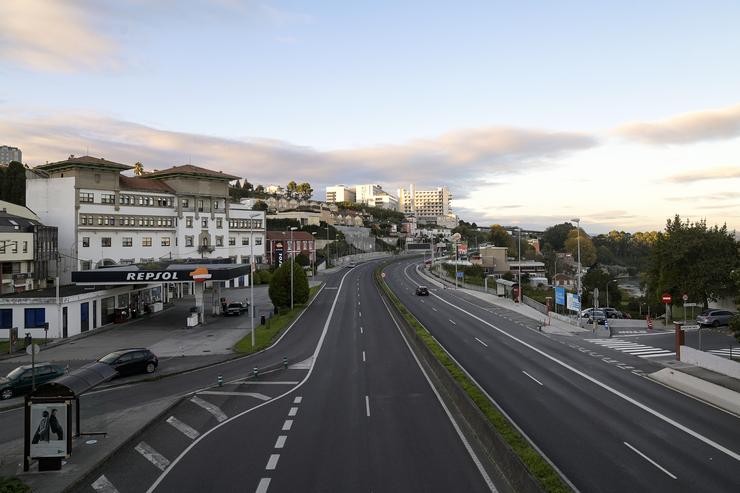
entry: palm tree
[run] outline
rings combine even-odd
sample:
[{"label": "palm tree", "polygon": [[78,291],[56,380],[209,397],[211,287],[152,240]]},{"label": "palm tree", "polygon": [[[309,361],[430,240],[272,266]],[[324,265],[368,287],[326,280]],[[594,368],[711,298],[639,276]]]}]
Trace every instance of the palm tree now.
[{"label": "palm tree", "polygon": [[144,168],[142,163],[137,161],[134,165],[134,169],[133,170],[135,175],[138,176],[142,176],[144,173]]}]

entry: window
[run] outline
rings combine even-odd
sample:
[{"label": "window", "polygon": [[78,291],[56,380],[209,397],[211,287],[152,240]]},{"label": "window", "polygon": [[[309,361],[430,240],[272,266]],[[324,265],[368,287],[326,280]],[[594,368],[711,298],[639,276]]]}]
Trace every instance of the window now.
[{"label": "window", "polygon": [[229,246],[235,246],[236,244],[236,238],[234,237],[229,237]]},{"label": "window", "polygon": [[216,218],[216,228],[222,228],[223,226],[223,219],[221,218]]},{"label": "window", "polygon": [[207,228],[208,226],[208,218],[206,217],[202,217],[201,220],[201,227],[203,228]]},{"label": "window", "polygon": [[45,315],[45,308],[25,308],[25,328],[43,328],[46,320]]},{"label": "window", "polygon": [[0,329],[7,329],[12,328],[13,320],[13,309],[0,309]]},{"label": "window", "polygon": [[193,217],[188,216],[188,217],[184,218],[186,219],[186,227],[188,228],[192,228],[193,226]]},{"label": "window", "polygon": [[79,221],[80,225],[86,225],[87,223],[87,217],[85,216],[80,216]]},{"label": "window", "polygon": [[143,237],[142,240],[142,247],[151,247],[152,245],[152,237]]},{"label": "window", "polygon": [[100,226],[104,225],[103,224],[103,217],[97,217],[97,224]]},{"label": "window", "polygon": [[23,246],[22,251],[23,253],[27,253],[28,251],[28,241],[23,241]]},{"label": "window", "polygon": [[161,240],[161,246],[169,246],[171,245],[171,241],[170,237],[162,237]]},{"label": "window", "polygon": [[79,197],[79,201],[82,203],[93,203],[94,201],[94,193],[80,192]]},{"label": "window", "polygon": [[182,208],[189,208],[189,199],[183,199],[182,198],[181,203]]},{"label": "window", "polygon": [[111,237],[102,237],[101,240],[101,246],[104,247],[111,247]]},{"label": "window", "polygon": [[202,200],[198,200],[198,212],[203,212],[204,210],[204,201]]},{"label": "window", "polygon": [[113,194],[102,194],[101,197],[101,203],[104,204],[114,204],[115,202],[115,195]]},{"label": "window", "polygon": [[188,247],[193,247],[194,241],[194,237],[192,236],[185,236],[185,246]]},{"label": "window", "polygon": [[88,237],[82,237],[82,247],[89,247],[90,245],[90,238]]},{"label": "window", "polygon": [[249,244],[249,237],[247,236],[243,237],[242,238],[242,245],[244,246],[248,246]]},{"label": "window", "polygon": [[262,238],[261,236],[257,236],[255,239],[255,245],[259,246],[262,245]]},{"label": "window", "polygon": [[223,236],[216,236],[216,247],[223,247]]},{"label": "window", "polygon": [[131,247],[133,246],[133,242],[132,237],[123,237],[122,240],[122,246],[125,247]]}]

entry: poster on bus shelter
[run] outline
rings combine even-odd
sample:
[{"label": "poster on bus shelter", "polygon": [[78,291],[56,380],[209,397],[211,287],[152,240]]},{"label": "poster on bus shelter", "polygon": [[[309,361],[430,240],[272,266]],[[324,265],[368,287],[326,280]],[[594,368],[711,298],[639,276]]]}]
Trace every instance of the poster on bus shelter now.
[{"label": "poster on bus shelter", "polygon": [[30,457],[64,457],[68,455],[67,447],[68,443],[67,436],[67,416],[68,408],[65,402],[57,403],[32,403],[30,407],[30,435],[31,439],[30,452]]}]

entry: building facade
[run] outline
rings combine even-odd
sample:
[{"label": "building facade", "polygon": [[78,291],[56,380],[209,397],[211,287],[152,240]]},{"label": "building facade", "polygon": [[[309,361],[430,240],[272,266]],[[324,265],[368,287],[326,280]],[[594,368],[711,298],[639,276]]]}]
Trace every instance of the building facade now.
[{"label": "building facade", "polygon": [[22,152],[19,148],[3,145],[0,148],[0,165],[6,165],[13,161],[22,162]]},{"label": "building facade", "polygon": [[300,254],[308,256],[312,265],[315,265],[316,259],[316,238],[310,233],[303,231],[267,231],[266,236],[267,240],[266,263],[276,267],[293,257]]},{"label": "building facade", "polygon": [[326,203],[350,202],[352,203],[356,202],[356,194],[354,189],[347,187],[343,185],[334,185],[336,186],[326,187]]},{"label": "building facade", "polygon": [[238,177],[190,165],[179,166],[134,177],[121,175],[134,167],[98,158],[70,156],[69,159],[36,167],[34,177],[26,181],[27,203],[45,223],[59,227],[59,249],[62,259],[62,283],[69,283],[71,271],[93,269],[101,266],[152,262],[162,259],[229,258],[238,263],[246,262],[251,253],[260,258],[264,256],[264,214],[229,202],[228,183]]}]

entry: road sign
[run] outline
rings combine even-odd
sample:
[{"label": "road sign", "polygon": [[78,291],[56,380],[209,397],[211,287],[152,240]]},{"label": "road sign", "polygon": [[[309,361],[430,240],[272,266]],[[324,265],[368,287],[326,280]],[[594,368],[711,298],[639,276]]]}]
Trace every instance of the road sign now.
[{"label": "road sign", "polygon": [[464,272],[462,271],[458,271],[457,274],[457,278],[463,278],[464,276]]},{"label": "road sign", "polygon": [[385,272],[382,272],[381,275],[382,278],[385,278],[386,276]]},{"label": "road sign", "polygon": [[687,301],[689,297],[688,298],[688,294],[683,294],[682,298],[685,303]]},{"label": "road sign", "polygon": [[663,303],[665,304],[669,304],[672,302],[672,298],[670,294],[671,293],[664,293],[661,298]]},{"label": "road sign", "polygon": [[687,307],[701,307],[703,306],[702,303],[699,303],[689,302],[684,305]]},{"label": "road sign", "polygon": [[32,344],[26,347],[26,353],[30,355],[33,353],[34,354],[39,354],[40,350],[40,346],[36,344]]}]

